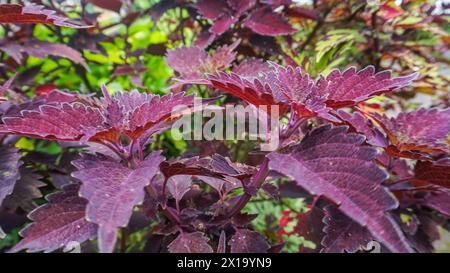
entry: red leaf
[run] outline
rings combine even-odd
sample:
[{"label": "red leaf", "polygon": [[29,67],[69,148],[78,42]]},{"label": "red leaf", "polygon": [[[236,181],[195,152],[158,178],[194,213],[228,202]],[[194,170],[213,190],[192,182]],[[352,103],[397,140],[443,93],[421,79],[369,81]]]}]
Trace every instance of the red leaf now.
[{"label": "red leaf", "polygon": [[51,84],[44,84],[37,87],[34,92],[37,95],[47,94],[57,89],[57,87],[53,84],[49,83]]},{"label": "red leaf", "polygon": [[420,182],[424,182],[433,184],[448,188],[450,188],[450,163],[448,159],[441,162],[439,160],[433,163],[428,161],[420,161],[416,163],[414,171],[415,173],[415,179],[419,180]]},{"label": "red leaf", "polygon": [[91,26],[82,25],[67,18],[56,15],[54,11],[47,9],[43,6],[31,4],[27,6],[23,6],[14,4],[0,4],[0,23],[28,24],[35,24],[39,23],[46,24],[61,26],[72,28],[86,28]]}]

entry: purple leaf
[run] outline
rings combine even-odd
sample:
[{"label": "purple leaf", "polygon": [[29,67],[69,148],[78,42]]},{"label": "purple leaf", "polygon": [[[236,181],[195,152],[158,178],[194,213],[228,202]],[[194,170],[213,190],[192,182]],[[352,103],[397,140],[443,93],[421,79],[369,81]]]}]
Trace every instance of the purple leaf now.
[{"label": "purple leaf", "polygon": [[[136,140],[142,137],[150,137],[151,133],[155,133],[167,128],[167,126],[161,126],[182,116],[172,116],[174,108],[181,105],[191,107],[195,101],[192,95],[186,96],[182,93],[170,94],[161,97],[153,94],[142,94],[136,91],[129,93],[117,93],[112,99],[104,88],[103,92],[105,97],[103,100],[94,100],[77,96],[81,102],[66,103],[64,102],[44,100],[21,107],[13,113],[7,113],[3,118],[4,124],[0,124],[0,132],[53,140],[106,142],[119,143],[121,136],[127,136],[132,140]],[[31,110],[21,110],[27,108]]]},{"label": "purple leaf", "polygon": [[90,222],[98,224],[99,248],[101,252],[113,252],[116,240],[117,228],[126,226],[131,216],[134,206],[142,203],[145,195],[144,187],[148,185],[153,177],[159,169],[159,165],[164,159],[159,152],[154,152],[147,157],[147,159],[134,169],[129,168],[121,164],[110,158],[104,157],[97,157],[85,154],[82,158],[73,162],[78,170],[71,175],[79,180],[83,183],[80,189],[80,195],[86,198],[89,202],[87,206],[86,217]]},{"label": "purple leaf", "polygon": [[23,6],[14,4],[0,4],[0,23],[28,24],[35,24],[39,23],[53,25],[62,26],[72,28],[86,28],[91,26],[82,25],[76,22],[72,21],[67,18],[56,15],[54,11],[47,9],[43,6],[39,5],[31,4],[27,6]]},{"label": "purple leaf", "polygon": [[165,12],[170,9],[176,6],[178,1],[179,0],[165,0],[157,3],[151,7],[150,12],[149,12],[151,17],[154,24],[156,24]]},{"label": "purple leaf", "polygon": [[227,0],[228,5],[235,11],[238,16],[238,17],[247,11],[254,7],[257,1],[255,0]]},{"label": "purple leaf", "polygon": [[444,190],[444,188],[441,192],[435,193],[431,193],[420,199],[416,201],[422,205],[430,208],[438,212],[447,217],[450,217],[450,191],[448,190]]},{"label": "purple leaf", "polygon": [[47,196],[48,203],[37,208],[27,216],[35,222],[20,231],[20,235],[25,238],[12,248],[9,252],[17,252],[27,248],[29,252],[36,252],[40,251],[51,252],[64,246],[66,246],[73,242],[81,243],[87,240],[93,239],[97,233],[97,225],[89,222],[85,218],[85,212],[87,200],[78,196],[79,185],[75,184],[71,184],[63,187],[63,191],[51,194]]},{"label": "purple leaf", "polygon": [[367,138],[367,142],[372,145],[382,147],[387,147],[387,140],[385,135],[373,125],[373,123],[358,112],[355,112],[351,114],[346,112],[340,109],[337,113],[339,118],[341,119],[359,133],[364,135]]},{"label": "purple leaf", "polygon": [[208,19],[214,20],[218,18],[225,12],[229,9],[229,7],[226,1],[208,0],[200,0],[199,2],[194,5],[200,14],[204,17]]},{"label": "purple leaf", "polygon": [[213,249],[211,247],[208,243],[209,239],[201,232],[196,232],[190,233],[180,232],[177,238],[168,245],[169,252],[174,253],[213,253]]},{"label": "purple leaf", "polygon": [[10,147],[4,146],[0,146],[0,206],[5,198],[12,193],[17,181],[20,177],[19,167],[23,164],[20,160],[21,156],[19,153],[18,149]]},{"label": "purple leaf", "polygon": [[81,64],[84,68],[88,69],[87,64],[80,52],[64,44],[51,43],[47,41],[31,40],[26,43],[21,47],[20,51],[28,54],[33,56],[37,58],[45,58],[49,55],[66,58],[74,62],[74,63]]},{"label": "purple leaf", "polygon": [[170,193],[175,199],[178,202],[182,199],[185,194],[190,190],[192,183],[192,176],[188,175],[177,175],[169,178],[167,182],[167,188]]},{"label": "purple leaf", "polygon": [[[448,144],[445,144],[446,139],[450,131],[450,109],[448,108],[444,110],[420,108],[420,109],[406,113],[400,113],[396,118],[389,118],[385,116],[373,116],[384,129],[391,143],[398,151],[402,152],[417,151],[425,153],[449,152]],[[394,154],[398,155],[402,154]]]},{"label": "purple leaf", "polygon": [[266,253],[270,247],[265,238],[260,234],[254,231],[246,229],[237,229],[235,234],[230,238],[229,244],[231,247],[231,253]]},{"label": "purple leaf", "polygon": [[100,128],[105,126],[103,117],[100,111],[96,108],[89,107],[79,103],[63,103],[56,105],[41,105],[38,109],[29,111],[27,110],[21,111],[21,116],[7,116],[3,117],[3,121],[4,125],[0,125],[0,131],[13,133],[19,135],[53,140],[57,139],[62,140],[75,141],[79,140],[83,137],[92,135]]},{"label": "purple leaf", "polygon": [[216,19],[213,25],[210,29],[210,32],[216,35],[220,35],[229,30],[232,25],[238,21],[238,18],[234,16],[227,13],[223,13],[220,17]]},{"label": "purple leaf", "polygon": [[250,14],[248,18],[244,22],[244,26],[249,28],[256,33],[263,35],[272,36],[293,34],[297,30],[292,27],[282,15],[273,11],[271,8],[267,7],[268,8],[261,8],[257,9]]},{"label": "purple leaf", "polygon": [[365,137],[356,134],[348,133],[345,126],[335,127],[324,125],[308,134],[295,149],[292,154],[286,154],[272,153],[268,155],[270,160],[269,168],[287,176],[294,180],[313,195],[324,196],[338,205],[340,210],[356,222],[365,227],[371,232],[373,236],[394,252],[411,252],[412,250],[406,242],[404,237],[399,228],[386,211],[397,208],[398,203],[381,184],[387,178],[386,174],[373,163],[376,153],[374,148],[362,146]]},{"label": "purple leaf", "polygon": [[20,170],[20,179],[18,179],[16,183],[13,191],[10,195],[6,197],[4,201],[4,205],[9,208],[14,209],[20,207],[26,211],[29,211],[35,208],[36,206],[32,200],[43,197],[39,189],[41,187],[45,186],[47,185],[39,180],[43,177],[35,172],[28,168],[22,167]]},{"label": "purple leaf", "polygon": [[366,247],[369,242],[373,240],[371,235],[367,229],[358,224],[341,212],[334,206],[330,205],[325,208],[325,216],[324,220],[325,224],[324,232],[326,234],[322,241],[323,248],[321,252],[341,253],[348,252],[353,253],[357,251],[362,247]]},{"label": "purple leaf", "polygon": [[234,60],[236,54],[234,50],[240,42],[240,40],[238,40],[231,45],[218,48],[215,52],[209,55],[206,51],[199,47],[185,47],[179,48],[173,51],[169,51],[166,56],[165,59],[169,66],[177,72],[179,73],[178,80],[192,83],[208,83],[204,80],[207,73],[214,73],[218,70],[223,70],[229,67]]},{"label": "purple leaf", "polygon": [[222,229],[221,235],[220,233],[219,241],[216,253],[226,253],[226,235],[224,231]]},{"label": "purple leaf", "polygon": [[263,60],[259,59],[250,58],[245,60],[238,65],[234,67],[232,71],[239,76],[250,80],[252,79],[263,78],[263,75],[268,73],[272,71],[271,65]]}]

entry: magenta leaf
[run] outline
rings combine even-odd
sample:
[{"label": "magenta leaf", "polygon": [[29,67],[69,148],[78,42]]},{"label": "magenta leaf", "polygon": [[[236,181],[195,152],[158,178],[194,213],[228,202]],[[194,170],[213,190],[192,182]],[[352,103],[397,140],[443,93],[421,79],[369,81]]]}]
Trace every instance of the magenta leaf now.
[{"label": "magenta leaf", "polygon": [[221,16],[224,12],[228,10],[229,7],[226,1],[206,0],[200,0],[199,2],[194,5],[200,14],[204,17],[208,19],[214,20]]},{"label": "magenta leaf", "polygon": [[238,18],[234,16],[227,13],[225,13],[217,19],[215,20],[214,25],[210,28],[210,32],[216,35],[220,35],[229,30],[232,25],[238,21]]},{"label": "magenta leaf", "polygon": [[169,66],[176,71],[179,75],[177,79],[182,82],[201,83],[205,83],[206,73],[214,73],[228,68],[235,58],[236,54],[234,50],[240,42],[240,40],[238,40],[230,45],[218,48],[215,52],[209,55],[206,51],[199,47],[182,47],[168,52],[165,59]]},{"label": "magenta leaf", "polygon": [[177,238],[168,245],[169,252],[174,253],[213,253],[213,249],[211,247],[208,243],[209,239],[201,232],[196,232],[190,233],[180,232]]},{"label": "magenta leaf", "polygon": [[387,177],[386,173],[379,168],[373,161],[376,155],[376,149],[361,145],[364,141],[364,137],[358,134],[348,133],[346,126],[333,127],[329,125],[324,125],[314,130],[306,136],[291,154],[272,153],[268,155],[270,161],[269,165],[271,169],[287,176],[294,180],[302,187],[313,195],[324,196],[338,205],[340,210],[360,225],[366,227],[374,237],[394,252],[411,252],[412,250],[406,242],[404,236],[387,211],[394,209],[398,206],[398,202],[391,195],[381,184]]},{"label": "magenta leaf", "polygon": [[169,178],[167,182],[167,188],[170,193],[177,202],[179,202],[183,197],[190,189],[192,184],[192,176],[188,175],[177,175]]},{"label": "magenta leaf", "polygon": [[43,6],[39,5],[31,4],[27,6],[23,6],[15,4],[0,4],[0,23],[28,24],[35,24],[39,23],[53,25],[62,26],[72,28],[84,28],[91,27],[72,21],[67,18],[56,15],[54,11],[47,9]]},{"label": "magenta leaf", "polygon": [[34,110],[22,110],[20,116],[9,116],[7,115],[3,117],[3,125],[0,124],[0,132],[12,133],[20,135],[53,140],[57,139],[61,140],[76,141],[85,136],[91,136],[100,128],[105,128],[104,118],[99,110],[77,102],[75,103],[65,103],[54,105],[42,105]]},{"label": "magenta leaf", "polygon": [[[420,108],[420,109],[406,113],[400,113],[396,118],[389,118],[384,115],[380,116],[373,116],[386,132],[392,146],[398,152],[392,155],[411,157],[407,152],[416,152],[432,154],[445,152],[448,153],[449,149],[448,144],[444,143],[450,131],[450,108],[444,110]],[[387,150],[388,154],[391,151]]]},{"label": "magenta leaf", "polygon": [[323,248],[321,252],[340,253],[348,252],[353,253],[366,247],[368,243],[373,240],[372,236],[367,229],[355,222],[340,211],[334,206],[330,205],[325,208],[325,216],[324,220],[325,224],[324,232],[326,234],[322,241]]},{"label": "magenta leaf", "polygon": [[229,244],[231,248],[231,253],[266,253],[270,247],[263,235],[262,235],[257,232],[246,229],[237,229],[235,234],[230,238]]},{"label": "magenta leaf", "polygon": [[140,165],[133,169],[125,166],[113,159],[106,157],[95,156],[86,154],[80,159],[72,162],[78,170],[71,175],[82,182],[79,194],[89,201],[86,212],[86,217],[89,221],[98,225],[99,248],[101,252],[113,252],[116,241],[117,229],[127,225],[132,213],[134,206],[141,204],[143,202],[145,194],[144,187],[148,185],[153,177],[159,169],[159,165],[164,159],[159,152],[153,152]]},{"label": "magenta leaf", "polygon": [[337,111],[338,117],[344,121],[348,125],[353,128],[356,132],[362,134],[367,138],[367,142],[372,145],[382,147],[387,147],[387,140],[385,135],[377,128],[373,124],[371,120],[366,119],[363,115],[358,112],[355,112],[351,114],[346,112],[342,110]]},{"label": "magenta leaf", "polygon": [[29,252],[36,252],[40,251],[51,252],[65,246],[70,246],[71,243],[75,242],[80,244],[87,240],[93,239],[97,233],[97,225],[89,222],[85,219],[85,212],[87,200],[78,196],[79,185],[75,184],[70,184],[63,187],[63,191],[51,194],[47,196],[48,203],[37,208],[27,216],[35,222],[20,231],[20,235],[24,238],[9,251],[12,252],[17,252],[27,248]]},{"label": "magenta leaf", "polygon": [[143,137],[149,137],[152,133],[156,133],[167,127],[161,126],[175,120],[182,115],[172,116],[176,107],[182,105],[189,108],[195,103],[192,95],[186,96],[182,93],[170,94],[161,97],[153,94],[142,94],[136,91],[129,93],[117,93],[112,99],[104,87],[104,99],[100,101],[78,97],[78,101],[70,103],[57,100],[51,101],[45,99],[21,106],[13,113],[4,115],[2,119],[4,124],[0,124],[0,132],[53,140],[106,142],[119,143],[121,136],[126,136],[133,141]]},{"label": "magenta leaf", "polygon": [[281,14],[275,12],[269,7],[255,9],[244,22],[244,26],[249,28],[256,33],[269,36],[286,35],[296,32],[296,29],[293,28]]}]

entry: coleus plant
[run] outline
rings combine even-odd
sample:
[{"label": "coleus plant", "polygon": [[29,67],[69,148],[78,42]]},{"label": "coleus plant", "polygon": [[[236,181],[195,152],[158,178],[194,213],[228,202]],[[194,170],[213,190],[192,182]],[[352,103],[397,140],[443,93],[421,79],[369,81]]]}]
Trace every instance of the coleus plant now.
[{"label": "coleus plant", "polygon": [[[324,19],[317,14],[322,8],[301,10],[289,1],[169,1],[150,8],[149,12],[161,16],[166,10],[182,6],[213,21],[212,25],[202,24],[214,38],[202,45],[186,46],[167,52],[165,61],[176,73],[169,94],[161,96],[146,92],[111,92],[101,85],[101,98],[80,92],[61,91],[52,84],[38,87],[32,99],[14,91],[12,76],[0,87],[0,203],[5,211],[30,211],[28,217],[31,223],[19,232],[23,239],[8,251],[15,252],[26,250],[50,252],[70,248],[74,242],[88,246],[90,240],[96,240],[99,252],[129,251],[215,253],[281,252],[290,236],[301,236],[314,244],[314,249],[300,245],[298,252],[348,252],[365,251],[371,243],[379,243],[385,252],[431,252],[440,228],[448,229],[450,192],[448,146],[450,110],[445,107],[381,114],[370,111],[368,100],[395,94],[411,85],[418,77],[417,73],[404,73],[398,77],[370,65],[361,68],[332,69],[326,75],[310,73],[289,58],[266,60],[246,57],[241,45],[248,42],[247,32],[232,39],[224,33],[234,24],[236,33],[246,28],[261,35],[289,35],[296,31],[282,15],[292,18],[300,15],[321,25]],[[277,105],[282,116],[281,142],[272,153],[261,153],[256,147],[257,158],[251,162],[220,154],[214,149],[203,157],[187,152],[178,157],[170,156],[160,141],[172,124],[184,115],[195,111],[193,94],[182,92],[193,85],[205,98],[222,91],[228,102],[270,107]],[[286,197],[303,198],[307,204],[305,213],[291,208],[282,215],[279,227],[262,233],[253,224],[257,215],[247,211],[253,200],[266,195],[276,201]],[[0,49],[20,65],[28,55],[45,58],[47,48],[58,49],[59,55],[87,68],[88,64],[79,52],[64,45],[25,39],[10,39],[1,42]],[[1,22],[17,24],[46,24],[79,29],[91,24],[76,24],[42,6],[0,5]],[[19,138],[57,142],[64,150],[56,157],[37,151],[22,151],[16,147]],[[119,14],[126,5],[129,19],[136,15],[126,1],[87,1]],[[134,63],[115,67],[112,77],[128,74],[134,78],[146,69],[139,59]],[[33,201],[42,198],[42,187],[52,188],[43,205],[37,206]],[[130,234],[137,230],[145,242],[131,244]],[[188,111],[173,112],[179,106],[187,107]],[[219,45],[210,51],[205,47],[212,43]],[[289,222],[296,222],[293,230],[287,231]],[[235,145],[233,152],[238,155],[240,146]],[[276,232],[275,239],[265,236]],[[93,34],[79,34],[93,39]],[[126,51],[127,59],[134,55]]]}]

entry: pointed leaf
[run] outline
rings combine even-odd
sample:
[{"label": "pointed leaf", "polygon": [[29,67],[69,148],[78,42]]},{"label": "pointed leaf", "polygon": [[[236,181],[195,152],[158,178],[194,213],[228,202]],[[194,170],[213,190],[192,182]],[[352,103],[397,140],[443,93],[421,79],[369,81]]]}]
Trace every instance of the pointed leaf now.
[{"label": "pointed leaf", "polygon": [[10,195],[12,193],[15,186],[16,182],[20,177],[19,167],[23,164],[20,160],[21,157],[19,153],[18,149],[10,147],[4,146],[0,146],[0,206],[4,200],[6,196]]},{"label": "pointed leaf", "polygon": [[186,193],[190,190],[192,183],[192,176],[188,175],[177,175],[169,178],[167,182],[167,188],[171,195],[179,202]]},{"label": "pointed leaf", "polygon": [[235,58],[236,54],[234,50],[239,44],[241,40],[238,40],[230,45],[218,48],[214,53],[208,55],[208,53],[199,47],[184,47],[168,52],[165,59],[169,66],[181,75],[177,79],[182,82],[191,83],[201,83],[205,84],[206,73],[213,73],[228,68]]},{"label": "pointed leaf", "polygon": [[153,177],[159,169],[159,165],[164,159],[159,152],[153,152],[147,158],[141,165],[134,169],[129,168],[110,158],[90,155],[86,154],[80,159],[73,162],[78,170],[71,175],[79,180],[83,183],[80,189],[80,195],[86,198],[89,202],[87,206],[86,216],[89,221],[98,225],[99,248],[101,252],[113,252],[116,241],[117,229],[127,225],[132,213],[134,206],[142,203],[145,195],[144,187],[148,185]]},{"label": "pointed leaf", "polygon": [[270,247],[263,235],[262,235],[257,232],[246,229],[237,229],[235,234],[230,238],[229,244],[231,247],[231,253],[267,253],[267,251]]},{"label": "pointed leaf", "polygon": [[292,34],[296,31],[287,21],[281,14],[274,12],[271,8],[267,7],[268,8],[261,8],[257,9],[250,14],[248,18],[244,22],[244,26],[249,28],[255,32],[261,35],[273,36],[282,35],[287,35]]},{"label": "pointed leaf", "polygon": [[420,182],[424,182],[433,184],[448,188],[450,188],[450,160],[439,160],[433,163],[428,161],[419,161],[416,163],[414,171],[415,175],[415,179],[419,180]]},{"label": "pointed leaf", "polygon": [[367,229],[358,224],[341,212],[334,206],[330,205],[325,208],[325,219],[324,217],[325,226],[324,231],[326,235],[323,239],[322,243],[324,247],[322,252],[335,253],[353,253],[361,249],[361,247],[366,247],[369,242],[373,240],[371,235]]},{"label": "pointed leaf", "polygon": [[171,242],[168,246],[169,252],[174,253],[213,253],[213,249],[211,247],[208,243],[209,239],[201,232],[197,232],[189,233],[181,232],[175,240]]},{"label": "pointed leaf", "polygon": [[35,24],[39,23],[46,24],[61,26],[72,28],[86,28],[91,26],[83,25],[63,17],[56,15],[54,11],[47,9],[43,6],[39,5],[31,4],[27,6],[23,6],[14,4],[0,4],[0,23],[28,24]]},{"label": "pointed leaf", "polygon": [[87,200],[78,196],[79,185],[75,184],[71,184],[63,187],[63,191],[51,194],[47,196],[48,203],[37,208],[27,216],[35,222],[20,231],[20,235],[24,238],[9,252],[17,252],[27,248],[29,252],[36,252],[40,251],[51,252],[69,244],[73,242],[82,243],[87,240],[93,239],[97,233],[97,225],[89,222],[85,218],[85,212]]},{"label": "pointed leaf", "polygon": [[444,152],[448,153],[449,147],[445,142],[450,132],[450,108],[443,110],[422,108],[417,110],[406,113],[400,113],[396,118],[389,118],[385,116],[374,115],[374,117],[387,134],[392,145],[399,153],[393,154],[390,149],[386,151],[394,156],[401,156],[415,158],[407,152],[416,152],[433,154],[434,153]]},{"label": "pointed leaf", "polygon": [[20,179],[18,179],[16,183],[13,191],[11,195],[7,196],[4,201],[5,206],[9,208],[14,209],[20,207],[26,211],[30,211],[30,210],[35,208],[36,206],[32,200],[43,197],[39,189],[41,187],[45,186],[47,185],[39,180],[43,177],[28,168],[22,167],[20,170]]},{"label": "pointed leaf", "polygon": [[268,155],[270,160],[269,168],[288,176],[313,195],[324,196],[339,205],[339,209],[356,222],[368,228],[372,235],[393,251],[398,252],[408,252],[413,251],[406,242],[404,237],[399,228],[387,212],[397,207],[398,203],[381,184],[387,178],[386,174],[373,163],[376,153],[374,148],[361,146],[364,140],[363,136],[355,134],[347,133],[347,126],[334,127],[326,125],[314,130],[304,138],[291,154],[272,153]]}]

